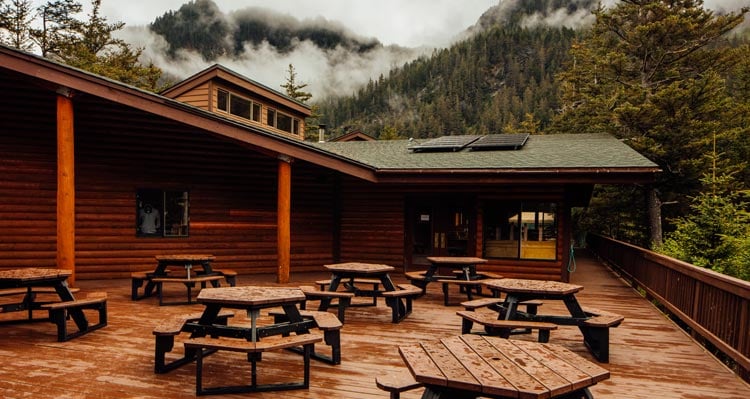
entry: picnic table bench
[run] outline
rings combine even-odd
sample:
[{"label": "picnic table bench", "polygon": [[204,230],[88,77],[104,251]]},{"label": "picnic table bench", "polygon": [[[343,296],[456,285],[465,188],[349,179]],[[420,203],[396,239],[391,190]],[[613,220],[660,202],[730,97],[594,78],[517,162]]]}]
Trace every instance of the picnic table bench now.
[{"label": "picnic table bench", "polygon": [[[340,331],[343,327],[343,323],[334,314],[323,311],[300,310],[300,315],[305,319],[311,319],[315,322],[315,326],[323,332],[324,341],[326,345],[330,347],[331,355],[327,356],[318,352],[313,348],[311,355],[312,358],[331,364],[336,365],[341,363],[341,348]],[[274,317],[274,323],[282,323],[288,321],[285,312],[278,310],[271,310],[268,314]]]},{"label": "picnic table bench", "polygon": [[304,285],[299,287],[306,296],[306,300],[302,302],[300,309],[305,310],[307,306],[307,301],[312,300],[316,300],[320,301],[318,309],[320,311],[326,311],[331,304],[334,304],[330,301],[335,298],[338,312],[338,319],[342,324],[345,320],[345,311],[347,307],[351,305],[351,301],[354,296],[354,293],[348,292],[319,290],[312,286]]},{"label": "picnic table bench", "polygon": [[530,330],[538,330],[538,342],[544,343],[549,342],[550,331],[558,328],[556,324],[544,322],[519,320],[510,320],[498,319],[497,313],[466,311],[457,311],[456,314],[462,317],[462,334],[470,334],[474,323],[484,326],[487,334],[499,336],[503,338],[508,338],[517,329],[523,329],[518,333],[525,333]]},{"label": "picnic table bench", "polygon": [[400,399],[400,393],[424,386],[415,380],[411,374],[406,370],[402,373],[390,373],[376,377],[376,386],[380,389],[389,392],[390,399]]},{"label": "picnic table bench", "polygon": [[[192,299],[192,291],[199,283],[201,288],[206,288],[207,283],[214,282],[223,279],[223,276],[217,275],[197,275],[189,277],[152,277],[150,281],[155,284],[160,307],[162,305],[185,304],[190,304],[194,303]],[[182,284],[186,287],[187,293],[187,298],[185,302],[177,301],[170,302],[168,303],[164,302],[164,289],[163,285],[166,283],[177,283]]]},{"label": "picnic table bench", "polygon": [[[196,361],[196,395],[217,394],[225,394],[268,391],[273,390],[282,390],[300,388],[305,389],[309,388],[310,372],[310,356],[315,343],[320,342],[323,338],[318,334],[300,334],[296,335],[266,337],[258,341],[249,341],[241,339],[221,337],[217,338],[205,337],[197,337],[188,340],[184,343],[186,352],[192,350],[197,354]],[[251,364],[251,381],[249,385],[204,387],[203,380],[204,349],[215,351],[222,350],[246,353]],[[260,353],[269,351],[295,347],[302,346],[304,355],[303,366],[303,381],[293,383],[257,384],[257,363],[260,359]]]},{"label": "picnic table bench", "polygon": [[[175,337],[184,331],[191,331],[184,329],[187,323],[199,321],[203,313],[192,314],[176,316],[163,320],[153,329],[152,333],[155,337],[155,355],[154,372],[158,374],[165,373],[192,361],[194,358],[194,354],[184,353],[182,357],[168,362],[166,360],[166,354],[174,349]],[[226,325],[229,318],[234,316],[234,312],[225,310],[218,313],[214,323]]]},{"label": "picnic table bench", "polygon": [[[59,342],[64,342],[92,331],[107,326],[107,292],[90,292],[86,298],[43,304],[42,308],[47,310],[49,315],[49,320],[57,326],[57,338]],[[85,323],[87,324],[76,323],[79,330],[68,334],[67,321],[71,319],[71,311],[76,309],[80,310],[87,309],[92,309],[98,311],[98,319],[96,323]]]}]

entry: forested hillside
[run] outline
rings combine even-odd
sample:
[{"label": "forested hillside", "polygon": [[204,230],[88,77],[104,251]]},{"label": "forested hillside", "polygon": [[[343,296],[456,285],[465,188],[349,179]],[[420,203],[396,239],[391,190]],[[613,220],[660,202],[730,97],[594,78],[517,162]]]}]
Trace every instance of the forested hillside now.
[{"label": "forested hillside", "polygon": [[559,86],[554,77],[567,58],[570,45],[579,33],[575,28],[591,18],[597,2],[592,0],[519,0],[500,2],[482,15],[475,25],[467,29],[467,38],[446,49],[435,50],[430,57],[423,57],[393,70],[386,76],[381,76],[349,97],[312,99],[319,106],[321,122],[327,124],[333,136],[353,130],[360,130],[379,138],[410,137],[418,138],[454,134],[483,134],[518,131],[539,131],[548,126],[558,107]]},{"label": "forested hillside", "polygon": [[496,26],[450,48],[435,51],[431,57],[418,59],[394,70],[387,76],[371,82],[351,97],[327,99],[319,102],[322,121],[339,133],[344,133],[352,129],[358,129],[377,137],[385,130],[409,137],[430,137],[448,134],[488,134],[517,128],[521,122],[537,123],[542,127],[548,125],[557,107],[558,85],[555,81],[555,75],[567,57],[568,50],[577,33],[571,29],[542,27],[526,29],[515,26]]}]

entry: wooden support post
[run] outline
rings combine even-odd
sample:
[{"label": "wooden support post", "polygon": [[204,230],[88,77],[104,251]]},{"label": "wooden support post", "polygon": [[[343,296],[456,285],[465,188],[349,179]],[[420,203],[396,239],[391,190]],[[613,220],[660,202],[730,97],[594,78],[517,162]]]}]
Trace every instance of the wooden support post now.
[{"label": "wooden support post", "polygon": [[57,102],[57,249],[57,268],[73,271],[67,281],[71,284],[75,284],[75,178],[74,155],[74,117],[72,97],[71,93],[66,89],[58,90]]},{"label": "wooden support post", "polygon": [[277,240],[278,260],[277,283],[288,283],[290,275],[291,226],[291,158],[284,156],[280,156],[278,163],[278,183],[277,206]]}]

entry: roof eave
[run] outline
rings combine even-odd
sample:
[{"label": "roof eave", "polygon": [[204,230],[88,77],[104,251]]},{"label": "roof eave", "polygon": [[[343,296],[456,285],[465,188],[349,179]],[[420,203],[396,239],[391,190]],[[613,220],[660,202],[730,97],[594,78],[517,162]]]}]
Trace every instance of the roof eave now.
[{"label": "roof eave", "polygon": [[379,169],[376,173],[378,182],[385,183],[422,183],[483,184],[515,184],[548,182],[559,183],[588,184],[617,184],[638,183],[645,184],[655,181],[656,175],[662,171],[656,167],[625,167],[621,168],[543,168],[481,169]]}]

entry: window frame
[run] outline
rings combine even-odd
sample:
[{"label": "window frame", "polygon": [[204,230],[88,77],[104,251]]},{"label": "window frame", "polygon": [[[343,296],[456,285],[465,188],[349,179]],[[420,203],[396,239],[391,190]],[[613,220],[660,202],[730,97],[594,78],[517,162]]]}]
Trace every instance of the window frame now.
[{"label": "window frame", "polygon": [[190,236],[190,192],[186,189],[137,188],[135,196],[135,236],[141,238],[147,237],[156,238],[186,238]]},{"label": "window frame", "polygon": [[560,243],[559,226],[561,203],[552,201],[508,201],[496,200],[483,203],[483,257],[491,259],[502,259],[524,261],[558,261],[558,247]]}]

